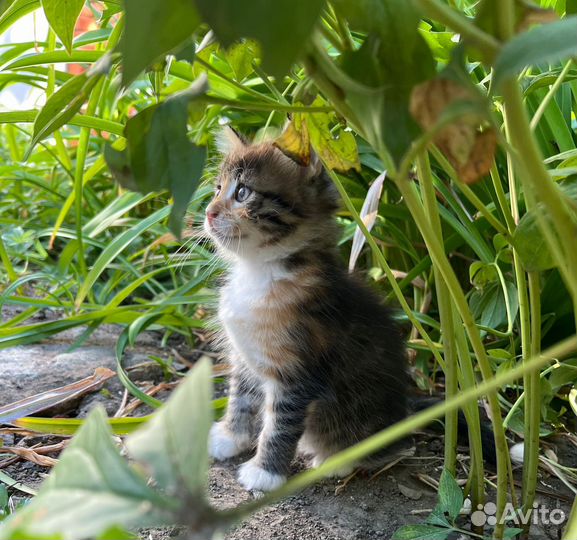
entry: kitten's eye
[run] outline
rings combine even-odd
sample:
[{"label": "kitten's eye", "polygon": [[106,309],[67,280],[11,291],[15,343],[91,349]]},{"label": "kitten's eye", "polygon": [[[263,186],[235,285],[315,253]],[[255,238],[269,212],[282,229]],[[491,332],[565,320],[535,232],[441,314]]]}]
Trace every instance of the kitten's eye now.
[{"label": "kitten's eye", "polygon": [[252,191],[249,187],[243,184],[239,184],[236,189],[235,193],[235,197],[236,201],[240,202],[244,202],[250,195]]},{"label": "kitten's eye", "polygon": [[221,189],[221,185],[220,184],[216,186],[215,187],[215,195],[218,195],[220,193]]}]

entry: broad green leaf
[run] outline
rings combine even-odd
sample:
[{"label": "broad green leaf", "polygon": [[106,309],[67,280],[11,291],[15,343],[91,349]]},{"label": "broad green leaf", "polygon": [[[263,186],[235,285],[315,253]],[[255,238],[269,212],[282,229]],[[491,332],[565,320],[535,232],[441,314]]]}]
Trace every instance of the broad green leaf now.
[{"label": "broad green leaf", "polygon": [[526,67],[543,63],[552,63],[564,60],[573,56],[577,55],[577,16],[572,16],[561,20],[539,26],[516,36],[504,46],[495,60],[493,80],[494,87],[498,89],[501,83],[506,79],[515,75]]},{"label": "broad green leaf", "polygon": [[459,514],[463,505],[463,492],[453,476],[447,469],[443,469],[440,480],[438,493],[439,497],[439,507],[441,511],[445,512],[454,520]]},{"label": "broad green leaf", "polygon": [[[469,301],[472,312],[478,324],[485,328],[496,329],[508,323],[506,304],[504,300],[504,292],[500,282],[495,282],[482,289],[472,293]],[[507,290],[512,319],[515,319],[518,309],[518,302],[516,286],[507,280],[505,283]]]},{"label": "broad green leaf", "polygon": [[178,238],[182,229],[182,222],[186,209],[199,182],[203,170],[206,157],[206,148],[191,143],[187,134],[188,105],[206,92],[206,78],[200,77],[188,90],[172,96],[162,103],[148,107],[127,121],[125,132],[128,147],[121,152],[108,145],[105,150],[105,157],[109,167],[120,183],[129,189],[145,193],[168,190],[174,200],[168,226]]},{"label": "broad green leaf", "polygon": [[397,164],[419,131],[418,127],[409,112],[409,100],[413,86],[434,75],[434,63],[430,50],[418,30],[419,15],[412,3],[405,0],[365,0],[359,3],[340,0],[334,6],[351,20],[353,27],[369,32],[361,47],[353,52],[345,52],[342,56],[342,68],[350,80],[334,81],[337,86],[342,86],[348,102],[362,124],[373,144],[385,144],[387,151]]},{"label": "broad green leaf", "polygon": [[541,230],[536,213],[538,211],[544,211],[539,205],[535,210],[529,212],[521,218],[513,236],[513,243],[514,247],[522,261],[524,268],[528,271],[542,271],[553,268],[556,264],[549,248],[548,243]]},{"label": "broad green leaf", "polygon": [[358,155],[357,145],[353,133],[342,128],[337,131],[331,129],[331,116],[326,113],[314,113],[306,116],[306,123],[312,146],[323,162],[331,169],[342,173],[346,173],[353,169],[360,172],[361,168]]},{"label": "broad green leaf", "polygon": [[446,540],[452,531],[450,528],[442,528],[432,525],[426,525],[418,524],[416,525],[406,525],[397,530],[392,536],[392,540]]},{"label": "broad green leaf", "polygon": [[120,48],[123,59],[123,70],[122,81],[125,86],[129,84],[146,68],[167,54],[171,53],[190,37],[196,29],[200,21],[192,0],[125,0],[125,7],[126,27],[120,43]]},{"label": "broad green leaf", "polygon": [[145,464],[158,484],[169,493],[186,488],[191,496],[200,496],[206,485],[209,462],[207,441],[210,427],[212,423],[211,384],[211,363],[205,359],[194,366],[187,377],[177,388],[166,405],[157,411],[143,428],[129,437],[125,443],[129,452],[136,460]]},{"label": "broad green leaf", "polygon": [[277,0],[273,2],[265,0],[255,0],[251,2],[240,2],[236,0],[194,0],[201,16],[211,27],[221,43],[227,47],[242,38],[253,38],[260,43],[263,54],[263,68],[278,77],[283,76],[298,58],[304,47],[321,13],[326,0],[311,0],[295,2],[294,0]]},{"label": "broad green leaf", "polygon": [[49,98],[44,106],[37,116],[34,122],[34,130],[30,145],[25,156],[25,160],[29,157],[32,150],[39,141],[46,137],[71,120],[80,109],[83,104],[88,98],[92,90],[100,78],[100,74],[91,76],[84,73],[69,80],[63,85]]},{"label": "broad green leaf", "polygon": [[469,278],[471,283],[478,287],[483,287],[491,283],[497,282],[499,280],[499,276],[494,264],[495,263],[485,263],[481,261],[474,261],[469,268]]},{"label": "broad green leaf", "polygon": [[60,39],[68,52],[72,52],[72,43],[74,36],[74,29],[79,16],[85,3],[85,0],[42,0],[42,6],[47,19],[52,29]]},{"label": "broad green leaf", "polygon": [[[555,262],[547,241],[541,230],[540,219],[550,220],[548,213],[542,204],[538,204],[535,208],[528,212],[521,218],[513,236],[513,245],[520,257],[524,266],[527,271],[543,271],[552,268],[556,266]],[[567,204],[572,206],[575,212],[577,212],[577,178],[571,177],[559,184],[559,187],[565,196],[565,200]],[[577,236],[577,220],[573,221],[575,233]]]},{"label": "broad green leaf", "polygon": [[107,425],[105,411],[101,408],[97,408],[90,413],[85,423],[63,454],[51,474],[41,487],[36,497],[0,527],[0,539],[20,538],[22,534],[39,538],[59,534],[66,540],[95,537],[114,526],[131,527],[145,527],[170,523],[174,518],[172,510],[178,507],[178,502],[155,493],[147,484],[146,480],[129,467],[112,442],[112,435]]}]

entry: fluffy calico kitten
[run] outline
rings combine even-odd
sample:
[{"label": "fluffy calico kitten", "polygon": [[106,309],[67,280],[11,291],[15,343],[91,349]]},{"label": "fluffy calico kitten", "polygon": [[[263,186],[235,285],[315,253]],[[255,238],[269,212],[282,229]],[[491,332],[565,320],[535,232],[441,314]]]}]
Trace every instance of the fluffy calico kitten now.
[{"label": "fluffy calico kitten", "polygon": [[226,129],[229,146],[218,175],[215,196],[206,211],[205,228],[230,264],[227,280],[221,291],[218,314],[232,367],[229,405],[224,419],[212,427],[209,443],[210,454],[217,460],[229,458],[256,446],[256,455],[240,467],[238,480],[248,490],[271,490],[284,483],[297,446],[311,456],[314,467],[331,455],[362,440],[406,416],[407,379],[403,343],[388,311],[374,294],[348,274],[336,248],[339,232],[334,216],[338,206],[338,193],[317,159],[308,167],[301,166],[286,156],[271,143],[247,145],[232,130]]}]

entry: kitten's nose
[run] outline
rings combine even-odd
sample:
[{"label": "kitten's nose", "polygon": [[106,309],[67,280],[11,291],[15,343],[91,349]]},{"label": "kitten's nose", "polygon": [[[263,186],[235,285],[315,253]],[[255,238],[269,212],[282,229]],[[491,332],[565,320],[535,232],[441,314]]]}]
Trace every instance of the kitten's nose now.
[{"label": "kitten's nose", "polygon": [[217,218],[219,214],[218,211],[208,210],[207,210],[206,214],[209,224],[212,224],[213,220]]}]

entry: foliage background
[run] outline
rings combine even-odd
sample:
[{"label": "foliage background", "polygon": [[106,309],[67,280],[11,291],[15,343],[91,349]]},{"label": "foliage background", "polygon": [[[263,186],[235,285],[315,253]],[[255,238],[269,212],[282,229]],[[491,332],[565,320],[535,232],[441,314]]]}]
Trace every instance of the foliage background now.
[{"label": "foliage background", "polygon": [[[539,437],[572,429],[577,361],[571,354],[577,298],[575,205],[577,69],[570,57],[575,54],[575,1],[543,0],[538,5],[509,1],[324,1],[256,3],[156,0],[116,2],[6,0],[0,4],[0,33],[10,29],[20,18],[41,8],[51,26],[47,35],[26,43],[8,43],[0,46],[0,89],[23,83],[41,95],[32,110],[0,110],[0,211],[1,305],[20,307],[0,323],[0,344],[5,347],[37,341],[76,325],[87,327],[78,344],[105,321],[127,326],[118,346],[119,374],[131,393],[157,406],[131,383],[122,366],[122,350],[146,327],[184,336],[193,348],[214,298],[214,277],[222,270],[209,245],[196,240],[190,231],[202,221],[202,209],[212,192],[209,182],[217,158],[212,136],[225,121],[254,138],[279,135],[290,113],[300,137],[306,135],[332,173],[345,202],[341,214],[343,258],[348,258],[357,224],[367,236],[356,265],[385,299],[402,307],[398,317],[406,324],[413,378],[423,392],[445,391],[448,401],[462,391],[470,399],[461,402],[469,424],[473,463],[467,488],[475,503],[484,499],[484,474],[478,413],[473,396],[482,380],[509,380],[487,395],[497,441],[499,508],[511,492],[506,441],[525,440],[526,462],[519,506],[532,507],[538,463]],[[370,235],[358,217],[369,188],[386,168],[388,175],[379,198],[371,197],[378,210]],[[455,474],[456,413],[447,411],[445,468]],[[536,370],[529,360],[556,343],[553,366]],[[475,183],[463,183],[474,160],[487,164]],[[493,133],[497,150],[478,151],[477,136]],[[433,79],[420,104],[412,90]],[[33,322],[38,311],[48,309],[54,316],[44,323]],[[81,31],[76,19],[81,11],[92,26]]]}]

